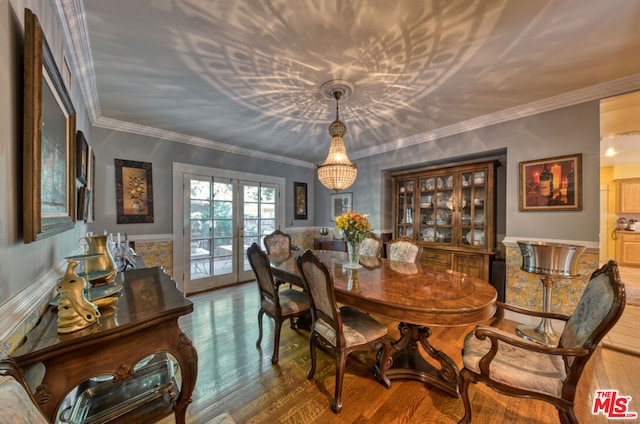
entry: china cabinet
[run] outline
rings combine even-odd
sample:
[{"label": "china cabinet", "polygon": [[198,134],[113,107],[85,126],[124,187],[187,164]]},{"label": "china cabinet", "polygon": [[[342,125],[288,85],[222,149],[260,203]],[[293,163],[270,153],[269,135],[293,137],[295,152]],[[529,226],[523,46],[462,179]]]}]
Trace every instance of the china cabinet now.
[{"label": "china cabinet", "polygon": [[394,215],[395,237],[406,236],[421,241],[424,247],[421,263],[459,271],[489,281],[489,271],[495,248],[495,171],[497,160],[477,163],[404,173],[394,175]]}]

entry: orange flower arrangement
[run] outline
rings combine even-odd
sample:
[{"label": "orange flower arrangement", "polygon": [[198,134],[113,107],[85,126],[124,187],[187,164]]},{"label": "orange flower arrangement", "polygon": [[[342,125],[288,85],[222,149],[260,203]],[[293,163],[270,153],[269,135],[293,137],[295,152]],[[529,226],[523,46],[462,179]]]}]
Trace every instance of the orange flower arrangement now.
[{"label": "orange flower arrangement", "polygon": [[344,236],[346,241],[352,243],[361,243],[371,232],[371,226],[367,219],[369,214],[361,214],[351,211],[347,211],[336,218],[336,225],[337,229],[343,231]]}]

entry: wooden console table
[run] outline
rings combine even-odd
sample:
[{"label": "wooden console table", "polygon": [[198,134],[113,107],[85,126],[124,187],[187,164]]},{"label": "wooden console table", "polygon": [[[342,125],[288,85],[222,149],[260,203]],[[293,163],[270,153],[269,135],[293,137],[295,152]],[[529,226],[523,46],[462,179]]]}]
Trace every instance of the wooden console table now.
[{"label": "wooden console table", "polygon": [[314,250],[327,250],[345,252],[347,251],[347,245],[346,241],[342,240],[338,240],[332,239],[326,238],[328,239],[314,239]]},{"label": "wooden console table", "polygon": [[179,364],[182,383],[179,394],[176,398],[166,394],[119,417],[118,422],[154,422],[174,412],[176,423],[185,423],[186,408],[190,402],[197,376],[197,353],[190,340],[178,327],[178,317],[193,312],[193,304],[178,290],[175,282],[158,267],[128,271],[118,275],[115,282],[123,287],[116,304],[101,311],[101,316],[98,323],[73,333],[61,334],[57,332],[57,307],[51,306],[47,309],[40,322],[27,336],[25,343],[10,355],[23,368],[42,362],[45,367],[45,375],[35,394],[41,408],[52,422],[56,421],[58,411],[69,392],[88,380],[101,375],[112,375],[114,384],[135,376],[134,365],[150,355],[164,352],[172,355]]}]

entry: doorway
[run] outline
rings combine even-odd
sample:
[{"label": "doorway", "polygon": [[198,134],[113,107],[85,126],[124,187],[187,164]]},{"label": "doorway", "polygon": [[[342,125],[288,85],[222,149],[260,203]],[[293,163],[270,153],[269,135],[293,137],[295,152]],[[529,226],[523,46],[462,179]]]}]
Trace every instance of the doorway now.
[{"label": "doorway", "polygon": [[174,278],[185,293],[194,293],[254,279],[246,254],[247,249],[254,241],[262,246],[263,237],[280,227],[284,213],[280,205],[284,200],[281,196],[284,179],[280,178],[174,163],[174,199],[183,199],[174,203]]},{"label": "doorway", "polygon": [[[616,226],[617,219],[623,216],[627,219],[632,218],[640,218],[640,215],[620,214],[618,209],[616,180],[640,178],[640,125],[637,118],[640,113],[640,91],[629,93],[601,100],[600,109],[601,144],[600,149],[600,181],[601,185],[600,196],[600,262],[603,263],[610,259],[620,260],[619,246],[616,246],[617,237]],[[603,345],[640,355],[640,295],[640,270],[619,263],[620,277],[625,286],[627,296],[625,310],[620,320],[603,339]]]}]

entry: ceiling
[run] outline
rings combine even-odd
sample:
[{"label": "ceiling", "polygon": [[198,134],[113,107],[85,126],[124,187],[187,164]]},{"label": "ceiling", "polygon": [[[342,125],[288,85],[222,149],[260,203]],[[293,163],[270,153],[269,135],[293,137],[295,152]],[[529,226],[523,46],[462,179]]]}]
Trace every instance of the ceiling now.
[{"label": "ceiling", "polygon": [[324,160],[329,144],[328,126],[335,117],[335,100],[324,98],[319,87],[328,80],[338,79],[352,82],[355,91],[340,104],[340,117],[348,127],[345,143],[352,159],[550,109],[640,89],[640,2],[625,0],[462,0],[135,0],[55,0],[73,47],[72,68],[78,75],[92,124],[245,154],[256,154],[311,166]]}]

